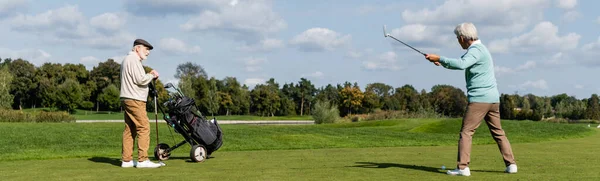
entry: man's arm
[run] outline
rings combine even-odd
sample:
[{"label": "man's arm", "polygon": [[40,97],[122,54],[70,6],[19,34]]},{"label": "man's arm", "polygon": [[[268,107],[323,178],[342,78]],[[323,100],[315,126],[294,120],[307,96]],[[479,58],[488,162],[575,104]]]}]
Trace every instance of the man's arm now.
[{"label": "man's arm", "polygon": [[477,62],[477,61],[481,56],[481,52],[479,49],[475,48],[470,48],[467,52],[467,53],[463,55],[460,59],[446,58],[448,57],[441,56],[439,61],[442,65],[444,67],[449,69],[458,70],[463,70],[471,66]]}]

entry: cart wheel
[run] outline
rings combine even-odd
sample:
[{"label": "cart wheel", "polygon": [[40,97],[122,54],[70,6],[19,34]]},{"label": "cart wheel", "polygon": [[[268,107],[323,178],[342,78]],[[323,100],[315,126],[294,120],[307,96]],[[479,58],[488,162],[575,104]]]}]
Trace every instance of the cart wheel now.
[{"label": "cart wheel", "polygon": [[171,154],[170,152],[167,152],[167,149],[169,149],[169,147],[168,145],[164,143],[160,143],[155,147],[154,154],[155,158],[162,161],[165,160],[169,159],[169,158]]},{"label": "cart wheel", "polygon": [[205,161],[207,156],[207,152],[205,147],[201,145],[193,145],[191,149],[190,156],[192,160],[193,161],[197,162],[201,162]]}]

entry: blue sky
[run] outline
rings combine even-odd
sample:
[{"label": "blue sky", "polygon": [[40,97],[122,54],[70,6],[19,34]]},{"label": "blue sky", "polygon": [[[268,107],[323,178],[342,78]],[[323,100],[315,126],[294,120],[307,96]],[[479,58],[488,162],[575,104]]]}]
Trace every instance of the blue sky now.
[{"label": "blue sky", "polygon": [[203,66],[209,76],[221,79],[230,75],[251,87],[272,78],[281,84],[299,81],[302,76],[310,80],[318,87],[347,81],[358,84],[363,89],[368,83],[381,82],[396,87],[410,84],[419,90],[429,90],[435,84],[447,84],[465,89],[464,72],[434,66],[417,53],[382,35],[382,26],[386,24],[389,33],[425,52],[456,58],[465,53],[456,42],[452,29],[461,22],[473,22],[478,28],[480,39],[492,51],[499,89],[503,93],[533,94],[547,96],[565,93],[582,99],[600,91],[596,78],[600,62],[596,58],[600,53],[600,14],[594,9],[600,5],[600,1],[554,0],[488,0],[360,1],[319,1],[176,0],[37,1],[29,0],[2,0],[0,4],[0,58],[24,58],[39,66],[45,62],[66,63],[82,63],[89,69],[110,57],[119,62],[130,49],[134,38],[144,38],[156,47],[145,64],[159,71],[162,81],[175,83],[174,74],[178,64],[192,62]]}]

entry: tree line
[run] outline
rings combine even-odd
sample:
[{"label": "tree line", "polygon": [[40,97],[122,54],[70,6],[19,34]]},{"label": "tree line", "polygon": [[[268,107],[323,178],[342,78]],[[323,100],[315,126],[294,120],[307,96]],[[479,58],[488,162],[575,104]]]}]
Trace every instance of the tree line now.
[{"label": "tree line", "polygon": [[[413,113],[434,113],[450,117],[463,117],[467,104],[466,94],[459,88],[449,85],[434,85],[429,92],[424,89],[418,91],[411,85],[396,87],[378,82],[369,84],[363,89],[355,83],[345,82],[341,84],[318,87],[305,77],[297,81],[280,84],[272,78],[265,82],[257,84],[251,89],[246,85],[241,83],[234,77],[219,79],[209,76],[201,66],[190,62],[177,65],[175,77],[178,81],[178,88],[186,95],[194,99],[201,112],[211,115],[248,115],[271,116],[310,115],[316,102],[327,102],[337,107],[341,116],[352,114],[367,114],[378,110],[389,111],[403,111]],[[38,68],[26,60],[7,58],[0,62],[0,108],[20,109],[42,107],[73,112],[79,109],[101,111],[121,111],[121,105],[119,100],[120,82],[120,64],[111,59],[100,63],[89,71],[81,64],[45,63]],[[594,94],[589,98],[580,99],[564,94],[549,96],[501,94],[501,115],[502,119],[525,120],[540,120],[554,117],[574,120],[585,119],[600,120],[600,108],[598,95]],[[169,96],[161,81],[157,79],[158,99],[160,103],[168,100]],[[152,104],[147,104],[149,111],[154,109]],[[146,71],[153,69],[145,66]]]}]

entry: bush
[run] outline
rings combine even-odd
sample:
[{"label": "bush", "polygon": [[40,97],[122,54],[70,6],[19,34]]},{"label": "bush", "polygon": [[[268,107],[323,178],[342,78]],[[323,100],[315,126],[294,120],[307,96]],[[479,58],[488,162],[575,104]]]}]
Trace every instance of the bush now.
[{"label": "bush", "polygon": [[377,120],[396,119],[419,118],[444,118],[446,117],[442,115],[434,112],[435,111],[427,111],[423,110],[423,111],[412,112],[404,111],[378,111],[370,114],[363,120]]},{"label": "bush", "polygon": [[325,101],[326,102],[319,101],[318,100],[313,108],[312,115],[312,116],[315,121],[316,124],[330,123],[334,123],[340,118],[339,114],[339,110],[337,106],[333,105],[329,102]]},{"label": "bush", "polygon": [[67,113],[65,112],[40,112],[36,117],[36,122],[75,122],[75,118]]},{"label": "bush", "polygon": [[32,115],[30,114],[19,111],[12,110],[6,109],[0,109],[0,122],[34,122],[34,119]]},{"label": "bush", "polygon": [[65,112],[50,112],[42,111],[38,113],[26,113],[21,111],[4,109],[0,109],[0,122],[75,122],[75,118],[67,113]]}]

